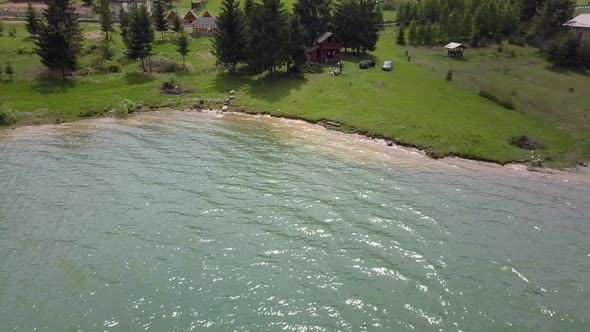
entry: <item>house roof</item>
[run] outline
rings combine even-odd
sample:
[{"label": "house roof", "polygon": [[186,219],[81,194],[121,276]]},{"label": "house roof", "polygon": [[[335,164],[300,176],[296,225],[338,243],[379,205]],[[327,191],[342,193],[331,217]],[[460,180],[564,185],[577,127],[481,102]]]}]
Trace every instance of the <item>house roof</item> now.
[{"label": "house roof", "polygon": [[[317,38],[316,37],[315,42],[319,44],[323,42],[331,36],[334,34],[330,32],[325,32]],[[337,38],[335,35],[334,36]]]},{"label": "house roof", "polygon": [[453,42],[450,43],[444,46],[445,48],[449,49],[453,49],[461,47],[465,48],[465,46],[459,43]]},{"label": "house roof", "polygon": [[308,53],[313,51],[319,48],[321,46],[317,45],[315,45],[311,47],[306,49],[306,53],[307,51]]},{"label": "house roof", "polygon": [[199,26],[216,26],[216,19],[213,15],[212,17],[199,17],[190,25],[194,27]]},{"label": "house roof", "polygon": [[190,14],[194,15],[193,16],[193,17],[198,18],[198,17],[197,13],[193,10],[191,10],[193,9],[189,10],[185,16],[185,17],[189,15]]},{"label": "house roof", "polygon": [[590,14],[588,13],[584,13],[586,14],[581,14],[577,16],[571,20],[565,23],[564,26],[579,27],[586,28],[590,28]]},{"label": "house roof", "polygon": [[208,17],[215,18],[215,15],[214,15],[209,11],[208,10],[203,13],[203,18]]}]

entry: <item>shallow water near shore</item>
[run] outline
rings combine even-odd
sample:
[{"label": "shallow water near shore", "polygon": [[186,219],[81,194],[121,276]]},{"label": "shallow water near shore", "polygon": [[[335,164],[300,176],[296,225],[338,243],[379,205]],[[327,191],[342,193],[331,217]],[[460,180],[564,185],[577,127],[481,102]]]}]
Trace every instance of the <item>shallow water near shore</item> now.
[{"label": "shallow water near shore", "polygon": [[537,174],[520,169],[460,160],[432,160],[417,151],[385,146],[384,142],[329,131],[315,125],[267,117],[193,112],[154,112],[123,120],[104,119],[57,126],[28,127],[0,132],[0,331],[198,331],[205,330],[370,331],[439,330],[588,331],[590,326],[590,184],[588,174]]}]

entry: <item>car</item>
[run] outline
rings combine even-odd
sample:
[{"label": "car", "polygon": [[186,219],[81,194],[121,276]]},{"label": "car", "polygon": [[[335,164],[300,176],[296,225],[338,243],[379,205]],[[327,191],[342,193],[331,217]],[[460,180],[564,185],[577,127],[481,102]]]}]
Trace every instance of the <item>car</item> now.
[{"label": "car", "polygon": [[382,70],[387,71],[391,71],[393,68],[393,64],[391,60],[386,60],[388,61],[385,61],[382,67]]},{"label": "car", "polygon": [[367,69],[371,68],[375,66],[375,61],[371,60],[362,60],[361,62],[360,60],[359,67],[361,69]]}]

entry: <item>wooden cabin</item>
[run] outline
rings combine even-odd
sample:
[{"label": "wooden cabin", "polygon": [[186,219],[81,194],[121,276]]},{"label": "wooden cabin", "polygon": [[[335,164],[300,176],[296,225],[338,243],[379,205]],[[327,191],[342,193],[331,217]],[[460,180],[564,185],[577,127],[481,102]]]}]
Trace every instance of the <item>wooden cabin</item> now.
[{"label": "wooden cabin", "polygon": [[447,50],[447,53],[448,57],[462,57],[463,55],[464,50],[466,47],[460,43],[452,42],[444,46]]},{"label": "wooden cabin", "polygon": [[176,10],[171,10],[169,14],[166,16],[166,20],[167,20],[169,26],[172,27],[173,25],[174,20],[178,15]]},{"label": "wooden cabin", "polygon": [[584,13],[577,16],[571,20],[565,23],[564,26],[568,26],[581,40],[586,41],[590,41],[590,13]]},{"label": "wooden cabin", "polygon": [[336,36],[330,32],[325,32],[315,40],[313,45],[307,49],[307,55],[308,61],[314,62],[318,62],[330,64],[334,64],[340,62],[340,52],[344,45],[343,41]]},{"label": "wooden cabin", "polygon": [[188,25],[193,23],[193,22],[197,20],[198,16],[198,15],[195,11],[195,10],[190,9],[185,15],[183,19],[184,23],[184,24]]},{"label": "wooden cabin", "polygon": [[198,35],[202,36],[211,35],[213,34],[216,28],[216,24],[217,18],[210,12],[206,10],[202,17],[198,17],[191,25],[194,35]]}]

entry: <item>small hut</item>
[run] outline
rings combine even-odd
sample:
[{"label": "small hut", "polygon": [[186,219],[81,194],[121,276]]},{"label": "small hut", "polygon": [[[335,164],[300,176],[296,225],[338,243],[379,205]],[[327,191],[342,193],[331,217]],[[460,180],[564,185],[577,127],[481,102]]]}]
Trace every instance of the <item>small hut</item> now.
[{"label": "small hut", "polygon": [[198,19],[198,16],[196,12],[192,9],[187,12],[183,19],[185,24],[187,24],[187,25],[192,23]]},{"label": "small hut", "polygon": [[448,57],[462,57],[463,55],[464,50],[466,47],[460,43],[452,42],[448,44],[444,47],[446,48],[448,53]]}]

